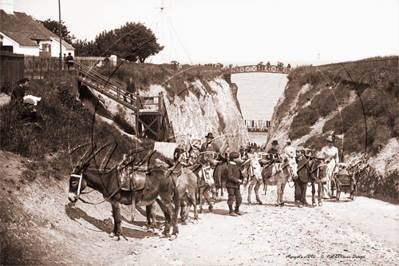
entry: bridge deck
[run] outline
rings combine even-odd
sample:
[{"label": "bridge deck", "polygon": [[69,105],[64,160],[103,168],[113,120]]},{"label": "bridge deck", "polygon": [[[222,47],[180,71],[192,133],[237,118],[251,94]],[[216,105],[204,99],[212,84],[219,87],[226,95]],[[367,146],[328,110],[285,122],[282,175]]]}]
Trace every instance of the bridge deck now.
[{"label": "bridge deck", "polygon": [[223,73],[226,74],[248,73],[258,72],[269,73],[276,73],[287,74],[290,70],[291,68],[286,67],[282,66],[272,65],[264,65],[259,64],[257,65],[250,65],[244,66],[228,67],[223,69]]}]

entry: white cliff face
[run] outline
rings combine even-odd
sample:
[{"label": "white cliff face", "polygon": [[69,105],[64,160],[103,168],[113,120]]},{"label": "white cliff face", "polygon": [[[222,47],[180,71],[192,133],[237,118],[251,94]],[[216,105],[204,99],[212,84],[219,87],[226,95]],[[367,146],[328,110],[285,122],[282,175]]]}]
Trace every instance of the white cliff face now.
[{"label": "white cliff face", "polygon": [[[187,92],[179,96],[175,95],[173,100],[169,101],[167,95],[168,93],[164,87],[157,85],[151,85],[149,91],[140,91],[140,96],[153,96],[163,92],[169,121],[173,129],[176,141],[186,143],[193,138],[200,138],[204,143],[207,132],[212,132],[215,137],[215,142],[221,149],[224,143],[229,143],[230,151],[237,151],[241,145],[246,145],[249,141],[248,132],[244,120],[238,107],[230,86],[224,79],[219,78],[212,81],[208,81],[207,85],[211,88],[211,92],[208,92],[204,85],[198,80],[191,83],[186,82]],[[129,124],[135,126],[135,118],[133,111],[119,104],[105,96],[93,91],[94,94],[102,100],[110,113],[115,116],[117,114],[122,115]]]},{"label": "white cliff face", "polygon": [[248,132],[245,125],[244,120],[237,106],[229,84],[225,80],[220,78],[213,81],[209,81],[208,84],[214,93],[207,92],[203,84],[198,81],[188,85],[194,86],[196,90],[200,92],[198,97],[189,90],[187,95],[183,98],[176,96],[171,103],[165,99],[165,104],[167,108],[169,120],[172,124],[177,141],[186,141],[191,138],[199,138],[205,141],[205,135],[211,131],[216,138],[215,141],[221,149],[224,142],[229,142],[230,151],[237,151],[240,145],[244,145],[249,142]]}]

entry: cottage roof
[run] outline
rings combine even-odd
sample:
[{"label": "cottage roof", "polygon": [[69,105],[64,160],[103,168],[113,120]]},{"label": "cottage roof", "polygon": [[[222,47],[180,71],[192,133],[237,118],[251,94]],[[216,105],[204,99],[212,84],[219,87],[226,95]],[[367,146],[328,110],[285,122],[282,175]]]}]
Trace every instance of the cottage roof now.
[{"label": "cottage roof", "polygon": [[[22,12],[14,12],[14,15],[8,14],[3,10],[0,10],[0,32],[4,34],[11,39],[15,41],[22,46],[30,46],[37,47],[39,46],[38,41],[51,41],[54,39],[60,38],[58,36],[46,28],[40,23],[36,21],[30,16]],[[63,41],[62,40],[62,45],[68,49],[74,49],[71,45]]]}]

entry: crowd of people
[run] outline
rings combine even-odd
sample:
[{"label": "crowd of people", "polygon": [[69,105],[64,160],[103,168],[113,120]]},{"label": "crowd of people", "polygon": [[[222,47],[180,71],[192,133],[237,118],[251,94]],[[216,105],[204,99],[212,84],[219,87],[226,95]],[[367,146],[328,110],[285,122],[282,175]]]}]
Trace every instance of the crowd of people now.
[{"label": "crowd of people", "polygon": [[[266,145],[259,146],[255,143],[250,143],[245,147],[240,147],[239,152],[228,152],[228,148],[221,151],[217,144],[214,143],[214,137],[212,133],[208,133],[205,137],[206,141],[201,146],[193,145],[189,147],[175,149],[179,155],[175,155],[175,160],[181,159],[189,164],[195,163],[190,161],[195,150],[199,153],[213,153],[213,158],[226,163],[226,167],[222,175],[226,181],[225,187],[226,187],[228,194],[227,204],[229,209],[229,215],[234,216],[243,215],[239,208],[242,203],[241,187],[244,181],[242,164],[250,158],[256,157],[263,169],[271,166],[276,163],[283,163],[290,166],[293,172],[299,172],[297,161],[300,156],[306,156],[308,160],[312,157],[323,161],[326,171],[326,175],[330,177],[338,172],[339,157],[338,150],[334,145],[335,137],[332,135],[327,137],[326,142],[327,145],[320,151],[317,158],[311,149],[300,148],[294,148],[291,141],[287,140],[284,146],[280,149],[279,144],[277,140],[273,140],[271,144],[271,148],[266,151]],[[309,179],[306,175],[299,175],[293,180],[291,176],[288,182],[294,182],[295,186],[295,205],[299,207],[310,206],[306,200],[306,195]],[[254,173],[249,173],[247,182],[248,186],[248,204],[251,205],[251,193],[254,188],[257,204],[263,205],[258,193],[260,187],[263,183],[262,179],[257,178]],[[328,178],[322,182],[324,189],[323,198],[334,197],[330,192],[330,179]],[[187,154],[184,150],[188,150]]]}]

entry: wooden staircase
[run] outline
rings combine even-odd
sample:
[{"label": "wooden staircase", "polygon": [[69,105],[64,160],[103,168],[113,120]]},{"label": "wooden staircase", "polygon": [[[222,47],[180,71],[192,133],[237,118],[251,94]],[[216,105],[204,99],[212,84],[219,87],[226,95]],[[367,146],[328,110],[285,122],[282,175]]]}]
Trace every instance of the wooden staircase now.
[{"label": "wooden staircase", "polygon": [[136,136],[140,138],[147,137],[159,141],[164,141],[173,138],[173,130],[169,122],[162,92],[156,96],[140,96],[136,94],[128,92],[123,85],[118,83],[99,73],[86,65],[77,62],[73,62],[78,72],[78,79],[85,85],[91,88],[124,106],[132,110],[135,116],[136,125],[135,126]]}]

